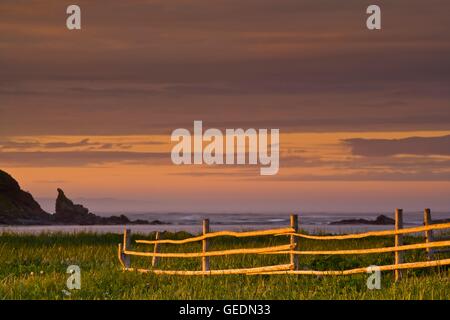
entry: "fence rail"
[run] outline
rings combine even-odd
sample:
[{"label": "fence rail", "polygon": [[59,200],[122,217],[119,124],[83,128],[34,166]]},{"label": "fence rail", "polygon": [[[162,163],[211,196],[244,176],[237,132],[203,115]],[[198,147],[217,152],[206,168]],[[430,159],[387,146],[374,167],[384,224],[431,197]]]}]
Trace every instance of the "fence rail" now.
[{"label": "fence rail", "polygon": [[[388,236],[402,234],[406,234],[417,233],[434,230],[441,230],[449,228],[450,223],[444,223],[440,224],[432,224],[420,227],[415,227],[396,230],[392,230],[374,231],[356,234],[340,235],[312,235],[297,233],[284,233],[276,234],[276,236],[289,235],[293,235],[297,237],[314,240],[347,240],[364,238],[368,237],[383,236]],[[427,242],[431,242],[431,240]]]},{"label": "fence rail", "polygon": [[[441,223],[433,224],[430,209],[424,209],[424,226],[408,228],[403,228],[403,212],[400,208],[395,210],[395,230],[372,231],[363,233],[342,235],[307,235],[299,232],[297,215],[291,215],[290,227],[266,230],[239,232],[227,231],[209,232],[209,220],[203,220],[203,235],[180,240],[160,239],[160,235],[157,231],[155,240],[136,240],[135,243],[153,245],[153,251],[136,251],[130,250],[131,246],[130,230],[125,230],[123,239],[123,243],[119,244],[118,258],[124,270],[158,274],[177,275],[211,275],[244,274],[252,275],[261,274],[325,275],[348,275],[369,272],[371,267],[367,267],[345,270],[299,270],[299,256],[306,255],[359,255],[383,253],[394,253],[394,264],[379,266],[379,271],[394,271],[396,282],[402,278],[402,270],[450,265],[450,259],[432,260],[435,255],[446,250],[438,251],[434,248],[450,247],[450,240],[437,238],[433,231],[450,229],[450,223]],[[210,270],[210,257],[237,255],[246,255],[246,254],[269,255],[289,255],[291,263],[271,266],[248,268],[217,270]],[[302,238],[314,240],[348,240],[381,236],[394,236],[394,246],[377,248],[338,250],[312,250],[304,251],[300,250]],[[289,244],[264,247],[260,248],[246,248],[209,251],[209,239],[227,236],[238,238],[264,236],[288,236],[290,240]],[[162,270],[157,268],[160,258],[202,258],[202,270]],[[202,242],[202,252],[178,253],[160,253],[161,245],[166,244],[181,245],[195,242]],[[428,261],[403,263],[403,255],[404,251],[426,249]],[[136,268],[131,267],[131,256],[152,258],[152,268],[148,269]],[[425,242],[421,243],[404,245],[402,235],[424,233]]]},{"label": "fence rail", "polygon": [[229,236],[241,238],[242,237],[252,237],[256,236],[277,235],[282,235],[291,234],[295,230],[292,228],[282,228],[280,229],[275,229],[255,231],[238,232],[228,231],[221,231],[209,233],[205,234],[201,236],[193,237],[181,240],[172,240],[168,239],[162,240],[136,240],[136,243],[147,244],[183,244],[200,241],[211,238],[223,236]]},{"label": "fence rail", "polygon": [[[141,252],[125,250],[124,251],[125,254],[145,257],[154,257],[177,258],[196,258],[201,257],[224,256],[228,255],[249,254],[263,254],[284,252],[284,250],[291,250],[295,248],[289,244],[284,245],[260,248],[240,249],[231,249],[227,250],[213,251],[194,253],[163,253],[145,252]],[[292,251],[287,251],[288,254]]]}]

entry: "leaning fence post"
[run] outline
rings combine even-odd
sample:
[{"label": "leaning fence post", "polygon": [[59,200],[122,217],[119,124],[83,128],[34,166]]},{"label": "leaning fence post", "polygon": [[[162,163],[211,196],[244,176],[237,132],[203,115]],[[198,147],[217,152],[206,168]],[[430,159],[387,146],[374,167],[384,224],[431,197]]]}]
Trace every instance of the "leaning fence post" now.
[{"label": "leaning fence post", "polygon": [[[290,238],[291,251],[290,256],[290,263],[293,267],[295,271],[299,269],[299,262],[298,255],[297,255],[291,252],[294,251],[298,251],[299,247],[298,240],[296,244],[296,237],[293,235],[291,235]],[[295,233],[298,233],[299,228],[298,227],[298,215],[296,215],[292,214],[291,216],[290,214],[290,227],[293,228]]]},{"label": "leaning fence post", "polygon": [[[152,259],[152,266],[153,268],[157,266],[159,259],[159,257],[155,256],[153,256]],[[154,252],[155,254],[159,252],[159,244],[157,243],[155,243],[154,248]],[[158,241],[160,237],[160,233],[156,231],[155,240]]]},{"label": "leaning fence post", "polygon": [[[202,271],[209,271],[210,269],[210,262],[209,257],[204,257],[206,256],[202,257]],[[203,222],[203,235],[205,235],[210,232],[209,227],[209,219],[204,219]],[[207,240],[206,238],[202,240],[202,252],[205,253],[208,251],[208,245],[209,247],[208,238]]]},{"label": "leaning fence post", "polygon": [[[395,214],[395,231],[398,231],[403,228],[403,210],[401,209],[396,209]],[[399,251],[395,251],[395,265],[397,266],[402,263],[403,263],[403,253]],[[403,235],[401,234],[396,234],[395,237],[395,246],[396,248],[403,245]],[[397,269],[395,271],[395,281],[399,281],[402,277],[402,273],[401,270]]]},{"label": "leaning fence post", "polygon": [[[428,208],[427,207],[424,211],[424,226],[426,226],[426,227],[432,224],[431,214],[431,210]],[[433,241],[433,231],[431,230],[426,230],[425,233],[425,240],[427,244]],[[429,260],[431,260],[433,256],[433,250],[430,248],[426,248],[427,255]]]},{"label": "leaning fence post", "polygon": [[123,262],[126,268],[130,268],[131,264],[130,256],[124,253],[130,248],[131,244],[131,231],[128,229],[124,229],[123,243],[122,246],[123,246],[122,257]]}]

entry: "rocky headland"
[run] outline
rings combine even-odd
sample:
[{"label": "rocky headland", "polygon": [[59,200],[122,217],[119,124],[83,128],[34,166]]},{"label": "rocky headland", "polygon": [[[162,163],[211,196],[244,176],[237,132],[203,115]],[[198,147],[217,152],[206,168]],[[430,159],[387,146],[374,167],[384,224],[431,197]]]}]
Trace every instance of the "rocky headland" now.
[{"label": "rocky headland", "polygon": [[103,217],[94,214],[82,205],[73,203],[65,194],[63,190],[59,188],[57,190],[58,194],[55,206],[55,213],[51,214],[43,210],[39,204],[29,192],[22,190],[19,184],[11,175],[4,171],[0,170],[0,224],[7,225],[113,225],[136,224],[164,224],[157,220],[151,222],[144,220],[131,220],[124,215],[117,216]]}]

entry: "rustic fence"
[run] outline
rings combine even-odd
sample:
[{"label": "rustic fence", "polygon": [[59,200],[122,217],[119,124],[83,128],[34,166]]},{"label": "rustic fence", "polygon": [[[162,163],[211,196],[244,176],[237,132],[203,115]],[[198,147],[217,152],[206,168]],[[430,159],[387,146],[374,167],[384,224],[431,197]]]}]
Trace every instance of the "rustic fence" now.
[{"label": "rustic fence", "polygon": [[[373,231],[355,234],[337,235],[312,235],[299,233],[298,215],[290,215],[290,227],[286,228],[241,232],[224,231],[210,232],[208,219],[203,221],[203,234],[198,236],[180,240],[159,239],[160,235],[157,231],[155,240],[136,240],[136,243],[153,245],[153,252],[131,251],[131,237],[130,230],[125,230],[123,239],[123,243],[119,244],[118,256],[123,269],[129,271],[148,272],[158,274],[181,275],[214,275],[237,274],[285,274],[308,275],[347,275],[368,272],[370,268],[360,268],[345,270],[299,270],[299,255],[358,255],[384,253],[394,253],[394,264],[378,266],[380,271],[394,271],[396,281],[402,278],[402,270],[409,269],[450,265],[450,259],[433,259],[437,254],[448,251],[449,249],[439,251],[435,248],[450,247],[450,240],[445,238],[437,238],[432,231],[450,229],[450,223],[433,223],[430,209],[424,209],[424,225],[419,227],[403,228],[403,209],[395,209],[395,230]],[[246,254],[276,254],[289,255],[290,260],[287,264],[259,267],[234,269],[216,270],[210,270],[210,257],[234,255],[244,255]],[[300,251],[302,238],[322,241],[359,239],[369,237],[380,237],[394,236],[394,246],[377,248],[340,250]],[[257,248],[232,249],[216,251],[209,251],[209,239],[223,236],[230,236],[240,238],[262,236],[288,236],[290,240],[289,244]],[[179,270],[165,270],[157,269],[160,258],[202,258],[202,270],[195,271]],[[202,241],[202,252],[184,253],[161,253],[160,249],[162,244],[184,244]],[[404,263],[403,258],[404,251],[426,249],[427,261]],[[147,257],[152,257],[152,268],[146,269],[132,268],[130,256]],[[423,233],[426,242],[406,245],[403,244],[403,235],[408,234],[416,234]]]}]

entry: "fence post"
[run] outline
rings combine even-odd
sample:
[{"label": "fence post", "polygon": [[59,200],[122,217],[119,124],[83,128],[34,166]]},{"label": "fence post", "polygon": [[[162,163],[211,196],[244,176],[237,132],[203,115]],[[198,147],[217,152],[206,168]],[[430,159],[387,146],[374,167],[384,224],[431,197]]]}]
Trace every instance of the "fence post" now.
[{"label": "fence post", "polygon": [[[209,257],[202,257],[202,271],[209,271],[210,269],[210,262]],[[210,232],[209,227],[209,219],[204,219],[203,222],[203,235],[205,235]],[[203,239],[202,242],[202,252],[205,253],[208,251],[208,247],[209,243],[208,244],[208,239]]]},{"label": "fence post", "polygon": [[122,259],[124,263],[126,268],[130,268],[131,264],[131,261],[130,256],[125,254],[125,250],[126,251],[130,248],[131,244],[131,233],[130,229],[124,229],[123,244]]},{"label": "fence post", "polygon": [[[395,214],[395,231],[397,231],[403,228],[403,210],[401,209],[396,209]],[[395,265],[397,265],[403,263],[403,253],[399,251],[395,251]],[[395,237],[395,247],[399,247],[399,246],[403,245],[403,235],[401,234],[396,234]],[[402,273],[401,270],[396,269],[395,272],[395,281],[399,281],[402,277]]]},{"label": "fence post", "polygon": [[[298,227],[298,215],[296,215],[292,214],[291,216],[290,214],[290,227],[293,228],[295,233],[298,233],[299,228]],[[295,271],[299,269],[299,259],[298,255],[291,253],[290,256],[290,263],[293,267]],[[293,247],[290,251],[299,249],[299,245],[298,240],[294,235],[290,235],[290,245],[295,247]]]},{"label": "fence post", "polygon": [[[157,265],[159,260],[159,257],[155,256],[153,256],[152,259],[152,266],[154,269]],[[154,253],[158,253],[159,251],[159,244],[157,243],[155,243],[154,248]],[[155,240],[158,241],[160,237],[160,233],[156,231]]]},{"label": "fence post", "polygon": [[[428,208],[427,207],[424,211],[424,226],[428,226],[432,224],[431,214],[431,210]],[[432,230],[428,230],[426,231],[425,232],[425,241],[427,244],[433,241],[433,232]],[[429,260],[432,260],[433,256],[433,251],[431,248],[427,248],[426,250],[427,254]]]}]

